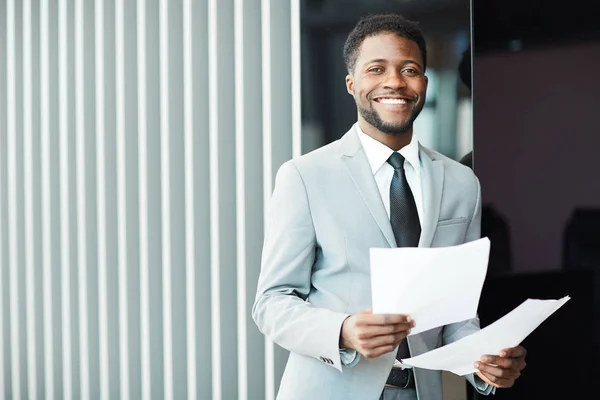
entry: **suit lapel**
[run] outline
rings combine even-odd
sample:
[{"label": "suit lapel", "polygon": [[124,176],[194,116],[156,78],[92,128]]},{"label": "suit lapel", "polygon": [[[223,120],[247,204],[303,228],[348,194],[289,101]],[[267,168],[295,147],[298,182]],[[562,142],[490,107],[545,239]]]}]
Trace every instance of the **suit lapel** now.
[{"label": "suit lapel", "polygon": [[382,232],[391,247],[396,247],[396,244],[391,225],[386,212],[368,161],[354,128],[353,128],[341,138],[342,154],[342,161],[349,173],[357,189],[368,208],[372,216]]},{"label": "suit lapel", "polygon": [[420,146],[420,153],[423,170],[422,188],[423,196],[425,218],[423,223],[421,236],[419,243],[419,247],[430,247],[432,243],[439,217],[442,198],[442,193],[444,181],[444,169],[442,160],[436,159],[435,154],[430,154],[424,147]]}]

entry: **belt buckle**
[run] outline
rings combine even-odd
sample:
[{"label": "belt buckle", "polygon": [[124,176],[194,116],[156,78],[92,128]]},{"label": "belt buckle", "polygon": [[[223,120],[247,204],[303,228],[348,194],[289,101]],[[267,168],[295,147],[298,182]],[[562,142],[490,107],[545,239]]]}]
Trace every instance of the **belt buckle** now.
[{"label": "belt buckle", "polygon": [[406,389],[410,383],[410,369],[406,369],[398,368],[393,367],[388,378],[388,385],[402,389]]}]

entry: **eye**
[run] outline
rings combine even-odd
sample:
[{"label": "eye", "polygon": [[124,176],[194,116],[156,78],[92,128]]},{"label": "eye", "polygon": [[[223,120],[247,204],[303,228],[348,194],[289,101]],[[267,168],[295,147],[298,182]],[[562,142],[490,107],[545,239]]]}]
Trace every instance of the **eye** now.
[{"label": "eye", "polygon": [[420,72],[417,70],[413,68],[406,68],[402,70],[402,73],[409,76],[415,76],[420,75]]},{"label": "eye", "polygon": [[369,73],[373,73],[378,74],[383,72],[383,68],[379,67],[373,67],[368,70]]}]

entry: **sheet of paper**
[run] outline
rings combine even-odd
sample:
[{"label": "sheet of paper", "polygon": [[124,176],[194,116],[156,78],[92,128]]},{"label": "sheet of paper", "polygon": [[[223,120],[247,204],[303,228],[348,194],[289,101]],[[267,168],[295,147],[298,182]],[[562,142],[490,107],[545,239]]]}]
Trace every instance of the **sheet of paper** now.
[{"label": "sheet of paper", "polygon": [[456,246],[437,248],[374,248],[370,250],[372,294],[372,311],[378,314],[408,314],[415,320],[416,326],[411,330],[412,335],[440,326],[469,319],[475,317],[489,259],[490,242],[486,237],[475,241]]},{"label": "sheet of paper", "polygon": [[405,366],[409,366],[435,370],[446,370],[459,375],[464,375],[475,372],[474,363],[479,360],[481,356],[486,354],[497,355],[502,349],[514,347],[518,345],[545,320],[568,301],[571,297],[567,296],[558,300],[547,300],[529,299],[497,321],[477,332],[448,345],[414,357],[403,360]]}]

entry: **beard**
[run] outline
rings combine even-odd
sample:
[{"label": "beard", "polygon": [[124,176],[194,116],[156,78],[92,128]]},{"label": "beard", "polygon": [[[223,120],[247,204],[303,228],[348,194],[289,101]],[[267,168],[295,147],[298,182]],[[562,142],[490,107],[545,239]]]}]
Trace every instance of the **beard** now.
[{"label": "beard", "polygon": [[424,102],[419,105],[415,103],[415,105],[411,111],[409,118],[403,122],[397,123],[388,123],[382,120],[378,112],[374,108],[367,109],[360,106],[357,101],[357,107],[360,114],[364,120],[382,133],[395,136],[404,134],[412,131],[413,125],[414,122],[422,110],[424,105]]}]

